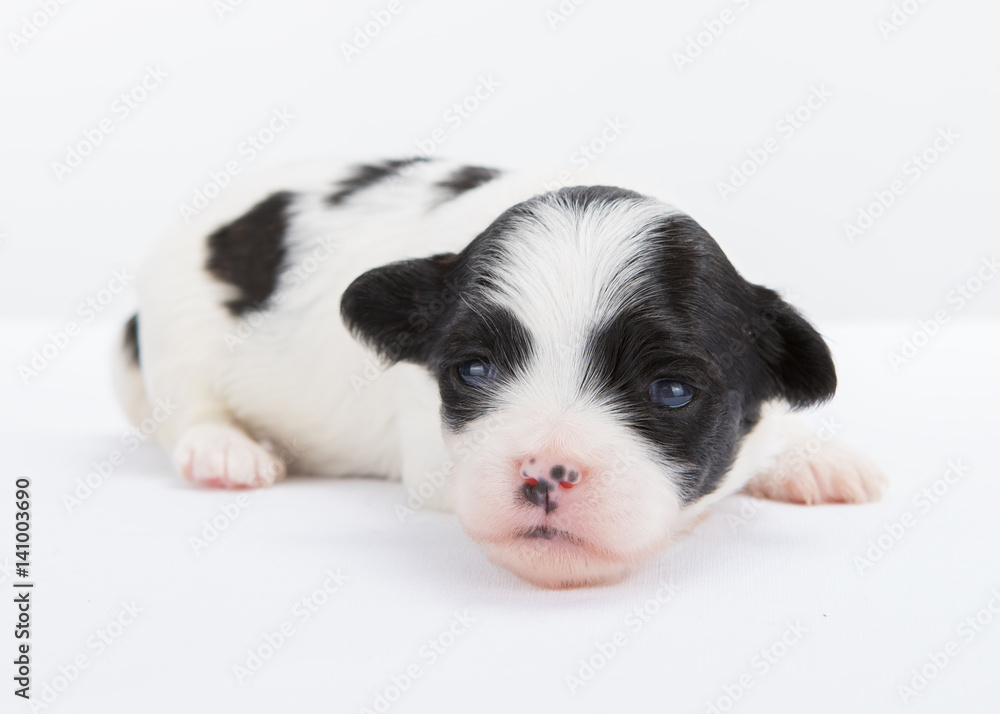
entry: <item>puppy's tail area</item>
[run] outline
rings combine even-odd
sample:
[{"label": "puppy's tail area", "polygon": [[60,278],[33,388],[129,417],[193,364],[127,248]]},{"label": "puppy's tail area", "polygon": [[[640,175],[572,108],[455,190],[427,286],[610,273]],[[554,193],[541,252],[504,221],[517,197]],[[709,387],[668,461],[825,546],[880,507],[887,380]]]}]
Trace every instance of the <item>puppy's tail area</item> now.
[{"label": "puppy's tail area", "polygon": [[119,403],[132,423],[136,425],[151,414],[140,366],[138,313],[131,317],[126,323],[121,341],[115,348],[112,380]]}]

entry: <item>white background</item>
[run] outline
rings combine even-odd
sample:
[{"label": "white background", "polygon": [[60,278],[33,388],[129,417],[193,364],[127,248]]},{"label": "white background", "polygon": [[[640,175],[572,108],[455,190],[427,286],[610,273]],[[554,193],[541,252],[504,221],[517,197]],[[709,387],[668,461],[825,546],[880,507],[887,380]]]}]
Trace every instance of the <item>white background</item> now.
[{"label": "white background", "polygon": [[[545,13],[558,2],[410,2],[349,65],[340,46],[385,3],[245,2],[220,20],[211,2],[70,2],[16,54],[5,42],[0,78],[4,102],[0,229],[6,233],[0,268],[0,311],[59,318],[102,285],[113,268],[135,265],[147,245],[177,221],[177,207],[232,158],[247,135],[262,128],[274,107],[287,107],[297,118],[247,169],[340,155],[405,156],[443,122],[443,113],[473,90],[480,75],[493,76],[502,87],[440,146],[437,154],[502,166],[556,165],[574,170],[573,152],[599,135],[607,118],[619,118],[628,127],[597,162],[654,176],[673,189],[670,198],[702,222],[753,280],[791,289],[809,314],[853,318],[925,316],[998,245],[993,205],[1000,190],[994,159],[1000,154],[1000,66],[993,29],[1000,20],[1000,5],[972,0],[927,3],[886,40],[877,24],[892,15],[892,3],[855,0],[824,8],[793,2],[706,3],[586,2],[553,29]],[[52,166],[111,110],[116,98],[141,79],[148,63],[162,67],[170,76],[71,174],[57,182]],[[842,228],[897,177],[908,160],[948,126],[961,137],[931,168],[852,246]],[[775,124],[805,100],[817,84],[834,94],[727,202],[715,186],[768,137],[781,138]],[[734,19],[692,63],[679,70],[672,56],[725,9]],[[0,30],[17,32],[37,2],[7,2]],[[1000,313],[1000,290],[992,290],[967,312],[983,315]]]},{"label": "white background", "polygon": [[[702,711],[752,667],[753,654],[777,641],[789,621],[800,620],[811,633],[738,701],[734,711],[989,711],[999,707],[1000,624],[980,635],[905,707],[896,689],[1000,588],[997,460],[1000,281],[987,281],[960,309],[954,295],[998,249],[999,5],[982,0],[910,2],[906,23],[886,33],[894,2],[807,3],[778,0],[668,3],[590,0],[554,24],[558,2],[409,2],[350,63],[341,49],[385,2],[246,1],[221,17],[211,2],[68,2],[16,51],[10,39],[41,8],[38,1],[7,0],[0,17],[0,333],[4,372],[0,429],[9,478],[33,478],[37,578],[35,686],[51,681],[131,597],[143,602],[147,613],[52,705],[50,711],[359,711],[447,625],[454,610],[469,609],[479,623],[390,710]],[[830,410],[847,440],[868,450],[884,466],[892,484],[883,503],[867,507],[802,509],[737,497],[693,535],[620,587],[569,593],[538,592],[487,564],[449,516],[421,512],[401,525],[392,509],[407,498],[398,484],[290,482],[261,495],[208,554],[195,556],[187,540],[235,496],[183,488],[157,448],[142,447],[76,510],[65,507],[65,495],[120,443],[126,425],[109,395],[107,354],[134,302],[126,290],[27,386],[17,371],[120,270],[131,271],[149,244],[179,220],[178,207],[234,158],[246,173],[293,161],[409,155],[440,126],[447,132],[435,155],[502,167],[560,165],[586,183],[576,152],[597,138],[610,118],[626,127],[593,164],[664,182],[672,200],[710,230],[747,278],[783,290],[828,336],[838,360],[842,388]],[[350,572],[350,585],[250,683],[239,686],[229,670],[321,582],[327,566]],[[575,697],[564,680],[667,580],[677,585],[678,595]],[[859,573],[855,559],[959,458],[973,467],[870,572]],[[62,181],[52,166],[108,116],[115,130]],[[252,163],[238,149],[280,107],[296,117]],[[898,178],[906,190],[852,243],[843,228]],[[717,185],[772,136],[778,149],[726,200]],[[127,118],[114,112],[116,99],[142,79],[151,65],[168,75]],[[485,75],[501,86],[457,128],[444,117]],[[906,167],[943,129],[958,137],[915,182]],[[789,137],[778,124],[808,98],[815,86],[833,94]],[[726,9],[732,21],[683,69],[675,58]],[[915,336],[922,345],[900,366],[889,355]],[[0,494],[0,532],[10,532],[12,497]],[[0,641],[4,663],[13,649],[5,606]],[[748,507],[764,509],[743,526],[726,518]],[[5,602],[12,553],[3,548]],[[927,326],[943,310],[946,323]]]}]

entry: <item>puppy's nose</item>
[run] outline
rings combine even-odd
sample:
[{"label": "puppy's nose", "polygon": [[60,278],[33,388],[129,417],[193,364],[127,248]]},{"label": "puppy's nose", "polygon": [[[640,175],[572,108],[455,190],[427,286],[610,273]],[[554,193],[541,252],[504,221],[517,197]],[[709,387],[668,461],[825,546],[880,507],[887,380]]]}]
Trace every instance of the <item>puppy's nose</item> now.
[{"label": "puppy's nose", "polygon": [[530,455],[521,462],[520,475],[524,479],[526,488],[545,494],[557,487],[561,489],[571,489],[582,481],[583,469],[570,460],[558,457],[548,457],[540,455]]},{"label": "puppy's nose", "polygon": [[552,483],[546,479],[540,480],[532,478],[526,478],[522,489],[522,496],[529,502],[537,506],[544,508],[545,513],[547,514],[555,510],[557,504]]}]

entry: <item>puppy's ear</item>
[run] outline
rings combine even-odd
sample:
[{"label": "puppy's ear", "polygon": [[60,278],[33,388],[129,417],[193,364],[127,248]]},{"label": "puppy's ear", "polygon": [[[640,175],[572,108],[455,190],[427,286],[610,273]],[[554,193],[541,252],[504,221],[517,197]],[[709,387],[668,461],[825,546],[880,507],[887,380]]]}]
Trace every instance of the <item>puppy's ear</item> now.
[{"label": "puppy's ear", "polygon": [[766,385],[764,390],[768,398],[781,397],[795,407],[805,407],[831,398],[835,393],[837,382],[835,369],[829,349],[821,336],[796,310],[780,298],[774,291],[754,285],[757,307],[751,327],[759,354],[764,364]]},{"label": "puppy's ear", "polygon": [[456,254],[440,254],[429,258],[401,261],[368,271],[355,279],[341,298],[341,314],[346,324],[354,334],[392,362],[403,360],[427,365],[440,323],[451,311],[458,296],[450,277],[457,262]]}]

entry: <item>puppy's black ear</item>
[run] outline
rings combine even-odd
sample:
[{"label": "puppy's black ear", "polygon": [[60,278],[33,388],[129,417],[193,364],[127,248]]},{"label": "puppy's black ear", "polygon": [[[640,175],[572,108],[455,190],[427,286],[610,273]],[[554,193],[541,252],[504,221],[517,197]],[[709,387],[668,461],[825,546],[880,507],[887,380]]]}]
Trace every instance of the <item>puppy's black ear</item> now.
[{"label": "puppy's black ear", "polygon": [[458,296],[450,277],[458,260],[455,254],[441,254],[424,259],[402,261],[368,271],[355,279],[341,298],[341,314],[346,324],[354,334],[392,362],[403,360],[427,365],[440,322],[451,312]]},{"label": "puppy's black ear", "polygon": [[767,398],[782,397],[795,407],[805,407],[831,398],[835,393],[837,382],[835,369],[829,349],[821,336],[796,310],[780,298],[774,291],[754,285],[757,307],[751,327],[766,372],[764,392]]}]

